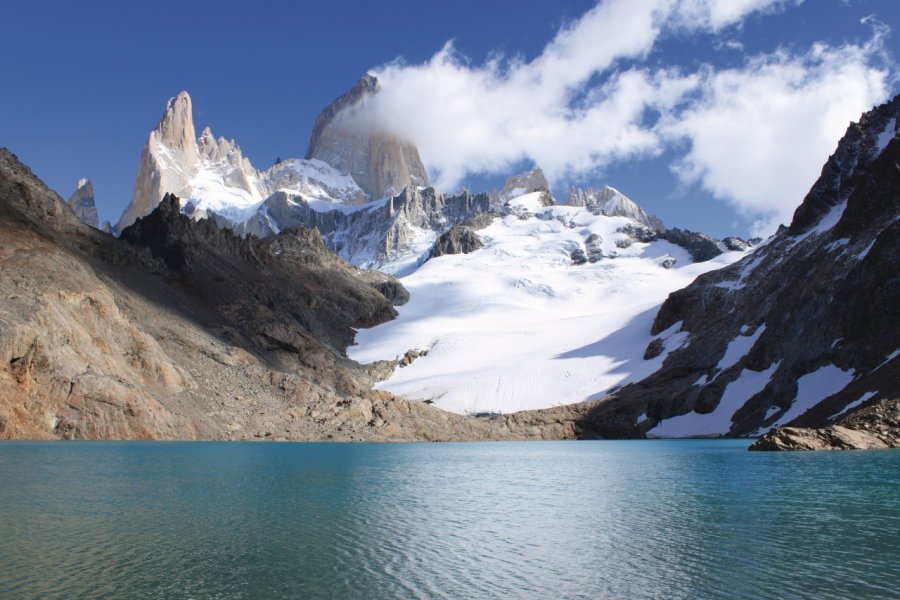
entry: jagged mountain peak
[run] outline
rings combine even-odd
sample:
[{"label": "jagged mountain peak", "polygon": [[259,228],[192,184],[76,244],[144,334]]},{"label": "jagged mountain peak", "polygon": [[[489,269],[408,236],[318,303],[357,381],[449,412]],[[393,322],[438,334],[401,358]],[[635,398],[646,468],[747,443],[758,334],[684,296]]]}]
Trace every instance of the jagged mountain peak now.
[{"label": "jagged mountain peak", "polygon": [[159,141],[168,147],[183,152],[185,160],[189,162],[196,154],[196,137],[193,119],[191,98],[187,91],[182,91],[176,96],[168,100],[166,109],[155,130],[157,132]]},{"label": "jagged mountain peak", "polygon": [[833,208],[849,199],[858,183],[855,175],[863,171],[884,151],[900,130],[900,94],[891,100],[862,115],[859,121],[849,125],[836,150],[824,165],[821,174],[794,214],[789,230],[791,235],[802,234],[820,222]]},{"label": "jagged mountain peak", "polygon": [[542,170],[539,166],[535,166],[527,172],[517,175],[510,176],[506,181],[502,190],[498,193],[492,194],[498,201],[501,204],[520,195],[540,191],[549,190],[549,184]]},{"label": "jagged mountain peak", "polygon": [[142,152],[131,202],[123,213],[116,227],[119,232],[140,217],[150,213],[159,203],[166,193],[173,193],[193,200],[195,205],[204,203],[202,214],[209,210],[221,211],[234,218],[234,213],[252,211],[265,197],[265,187],[260,181],[260,175],[243,155],[235,141],[214,137],[209,127],[203,129],[199,138],[195,138],[191,99],[187,92],[182,92],[167,102],[166,110],[155,129],[151,131]]},{"label": "jagged mountain peak", "polygon": [[671,294],[656,314],[651,332],[658,340],[673,332],[689,340],[670,355],[659,370],[642,381],[616,392],[616,397],[598,407],[584,424],[600,436],[757,435],[770,428],[785,426],[821,427],[852,409],[896,397],[900,373],[900,314],[896,309],[900,285],[897,268],[900,257],[900,142],[895,138],[900,96],[864,115],[859,123],[851,125],[796,215],[790,229],[783,228],[756,251],[726,268],[699,276],[692,284]]},{"label": "jagged mountain peak", "polygon": [[96,208],[93,187],[91,181],[85,178],[80,178],[77,183],[76,188],[66,203],[73,211],[82,222],[95,228],[99,228],[99,219]]}]

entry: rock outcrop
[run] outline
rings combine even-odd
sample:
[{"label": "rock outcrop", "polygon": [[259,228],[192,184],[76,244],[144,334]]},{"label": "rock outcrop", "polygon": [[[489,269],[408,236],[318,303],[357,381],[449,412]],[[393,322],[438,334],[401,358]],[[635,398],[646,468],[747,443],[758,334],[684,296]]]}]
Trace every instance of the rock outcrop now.
[{"label": "rock outcrop", "polygon": [[[722,254],[722,250],[716,240],[704,234],[701,233],[675,228],[670,229],[658,232],[658,237],[665,240],[685,248],[691,256],[694,262],[704,262]],[[732,243],[733,246],[737,244]]]},{"label": "rock outcrop", "polygon": [[642,381],[619,390],[611,400],[601,405],[583,426],[605,436],[665,435],[673,431],[709,435],[754,436],[776,426],[826,427],[833,416],[857,404],[871,392],[890,399],[900,395],[900,254],[900,142],[897,132],[900,121],[900,96],[868,113],[850,127],[790,224],[746,257],[728,267],[701,275],[688,287],[670,294],[656,315],[651,335],[673,330],[687,336],[685,342],[668,355],[660,370]]},{"label": "rock outcrop", "polygon": [[619,216],[628,217],[657,231],[664,231],[664,225],[660,219],[646,212],[632,200],[614,188],[606,186],[596,191],[591,188],[583,189],[572,187],[564,205],[586,208],[596,215]]},{"label": "rock outcrop", "polygon": [[900,448],[900,399],[883,399],[852,413],[830,426],[814,429],[806,428],[784,427],[771,430],[751,445],[750,450],[823,450]]},{"label": "rock outcrop", "polygon": [[452,254],[467,254],[483,247],[484,244],[472,228],[463,224],[456,224],[438,238],[431,251],[430,258],[435,258],[443,255]]},{"label": "rock outcrop", "polygon": [[75,190],[66,203],[80,220],[84,223],[92,227],[99,229],[100,227],[98,214],[96,208],[93,188],[91,182],[86,179],[80,179],[77,183]]},{"label": "rock outcrop", "polygon": [[543,172],[539,167],[536,166],[526,173],[509,177],[506,181],[502,190],[491,194],[492,200],[494,200],[497,206],[501,206],[509,200],[524,194],[541,191],[549,191],[549,184]]},{"label": "rock outcrop", "polygon": [[426,187],[430,185],[428,175],[415,146],[391,133],[383,130],[360,115],[368,99],[379,91],[380,85],[376,77],[367,73],[345,94],[338,98],[322,111],[315,121],[305,158],[322,160],[342,172],[349,173],[371,201],[399,194],[406,188]]}]

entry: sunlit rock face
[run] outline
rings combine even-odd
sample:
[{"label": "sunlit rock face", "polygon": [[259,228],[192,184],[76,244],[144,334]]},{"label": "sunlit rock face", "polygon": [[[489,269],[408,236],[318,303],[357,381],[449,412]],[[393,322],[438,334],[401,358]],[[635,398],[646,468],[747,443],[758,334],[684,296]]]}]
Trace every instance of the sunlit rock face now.
[{"label": "sunlit rock face", "polygon": [[366,73],[353,88],[326,107],[316,119],[305,159],[317,159],[322,160],[341,172],[349,173],[371,201],[398,194],[407,186],[426,187],[430,185],[428,175],[415,146],[357,117],[360,109],[368,98],[378,93],[380,84],[374,76]]}]

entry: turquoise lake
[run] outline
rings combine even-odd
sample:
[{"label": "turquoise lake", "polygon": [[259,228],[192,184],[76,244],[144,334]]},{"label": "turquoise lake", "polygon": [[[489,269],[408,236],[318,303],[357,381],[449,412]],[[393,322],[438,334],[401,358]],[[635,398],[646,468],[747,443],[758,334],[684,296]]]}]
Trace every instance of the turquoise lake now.
[{"label": "turquoise lake", "polygon": [[900,451],[797,453],[750,453],[747,441],[693,440],[431,444],[170,443],[116,442],[0,442],[0,598],[751,598],[900,598]]}]

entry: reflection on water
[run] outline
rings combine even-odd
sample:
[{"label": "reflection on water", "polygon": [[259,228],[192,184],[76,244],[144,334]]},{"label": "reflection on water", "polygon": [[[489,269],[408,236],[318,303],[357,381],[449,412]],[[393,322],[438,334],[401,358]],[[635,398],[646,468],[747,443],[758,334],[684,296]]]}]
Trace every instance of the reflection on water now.
[{"label": "reflection on water", "polygon": [[892,597],[900,580],[900,451],[787,454],[746,452],[747,441],[697,441],[434,444],[121,443],[0,443],[0,597],[196,598],[529,598]]}]

